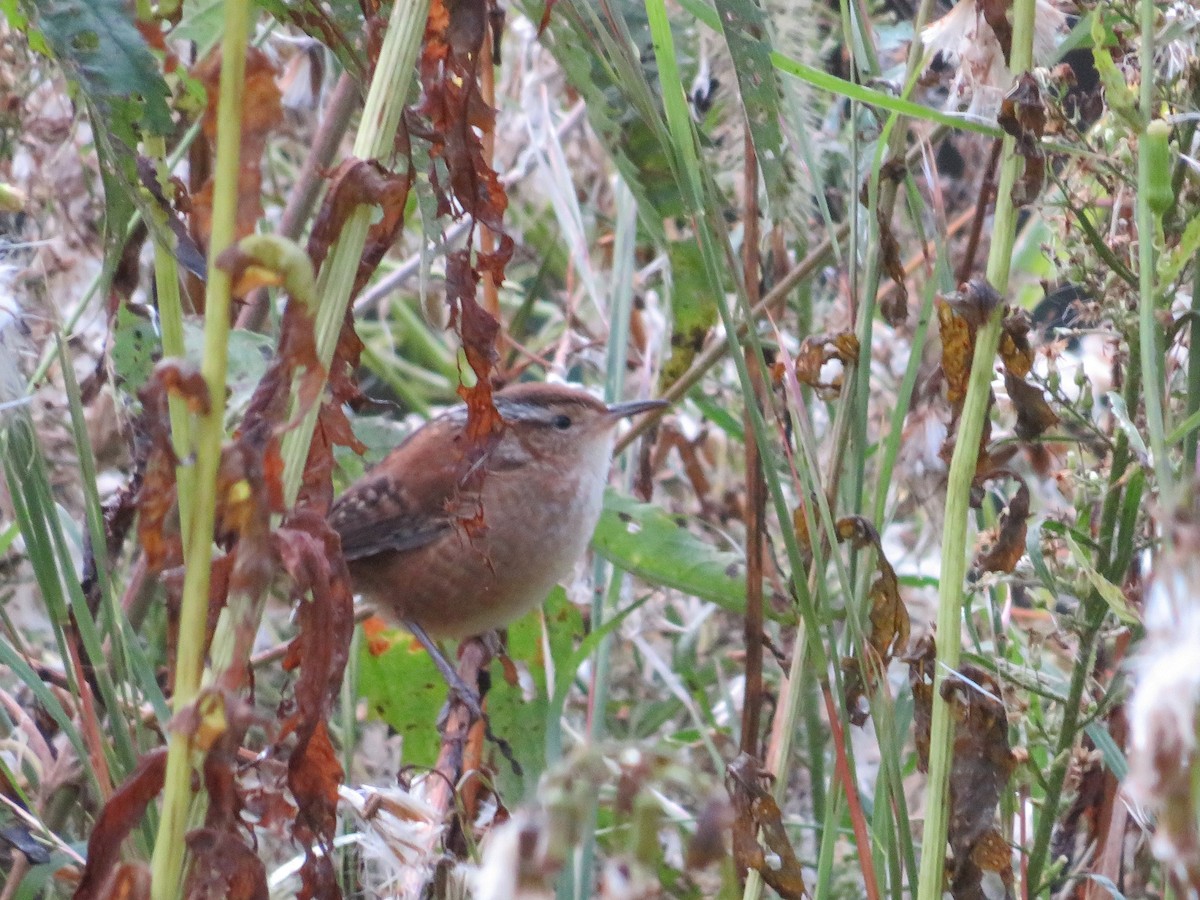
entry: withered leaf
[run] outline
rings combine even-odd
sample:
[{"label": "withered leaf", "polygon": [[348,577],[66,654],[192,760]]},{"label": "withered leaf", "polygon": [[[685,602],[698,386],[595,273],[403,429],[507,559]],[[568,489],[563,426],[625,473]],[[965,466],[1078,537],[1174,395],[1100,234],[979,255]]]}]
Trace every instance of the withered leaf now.
[{"label": "withered leaf", "polygon": [[1007,13],[1011,5],[1011,0],[980,0],[977,7],[982,14],[985,21],[992,30],[1000,47],[1006,61],[1010,60],[1013,34],[1012,26],[1007,17]]},{"label": "withered leaf", "polygon": [[999,346],[999,354],[1007,371],[1020,378],[1024,378],[1031,371],[1034,357],[1034,352],[1028,337],[1031,330],[1031,324],[1028,314],[1023,310],[1015,310],[1009,312],[1003,320],[1001,340]]},{"label": "withered leaf", "polygon": [[1018,489],[1001,515],[992,541],[989,547],[976,558],[971,570],[977,575],[986,572],[1012,573],[1025,550],[1028,517],[1030,512],[1030,493],[1024,478],[1008,472],[1020,483]]},{"label": "withered leaf", "polygon": [[[459,328],[468,363],[476,375],[477,385],[463,395],[468,407],[468,438],[480,445],[498,432],[498,423],[490,395],[491,372],[495,359],[494,341],[500,325],[476,303],[476,289],[482,272],[487,272],[495,285],[503,282],[505,268],[514,251],[514,243],[503,224],[509,198],[484,152],[484,136],[494,132],[495,112],[484,100],[479,85],[479,47],[488,6],[486,0],[460,0],[454,3],[435,0],[430,5],[420,66],[423,95],[415,114],[427,123],[427,127],[410,126],[410,132],[429,141],[430,169],[429,178],[438,199],[439,213],[471,216],[474,222],[487,227],[498,239],[496,251],[478,254],[474,262],[466,249],[447,259],[447,298],[453,323]],[[443,161],[450,183],[444,184],[436,161]]]},{"label": "withered leaf", "polygon": [[1002,103],[998,116],[998,124],[1009,134],[1015,138],[1015,152],[1024,159],[1024,170],[1013,187],[1012,198],[1014,205],[1020,207],[1033,201],[1041,192],[1045,179],[1045,156],[1040,145],[1046,128],[1047,114],[1038,83],[1032,74],[1025,72],[1019,78]]},{"label": "withered leaf", "polygon": [[[118,862],[121,843],[142,818],[148,805],[157,797],[163,786],[166,767],[166,747],[149,752],[140,759],[137,767],[114,792],[105,804],[96,821],[88,841],[87,860],[81,880],[74,895],[75,900],[108,900],[113,883],[110,876]],[[143,896],[135,888],[137,882],[136,873],[130,873],[133,880],[121,879],[121,884],[127,884],[118,895],[133,898]]]},{"label": "withered leaf", "polygon": [[297,634],[289,646],[283,664],[286,671],[300,671],[292,696],[281,711],[282,725],[276,746],[293,733],[296,740],[289,759],[288,784],[298,807],[292,837],[305,848],[306,856],[301,872],[301,897],[338,897],[336,882],[328,851],[335,835],[337,791],[343,774],[325,725],[344,674],[354,622],[349,575],[336,533],[318,510],[305,507],[296,509],[274,535],[276,550],[292,583],[292,594],[298,599]]},{"label": "withered leaf", "polygon": [[[850,330],[828,335],[813,335],[805,338],[795,356],[794,363],[795,376],[799,382],[814,388],[822,399],[831,400],[839,396],[843,383],[844,368],[858,363],[860,348],[857,336]],[[842,363],[842,369],[833,374],[827,381],[822,378],[822,370],[826,364],[835,361]]]},{"label": "withered leaf", "polygon": [[[961,676],[949,679],[943,684],[942,695],[951,705],[955,723],[954,754],[950,777],[950,810],[948,838],[953,859],[951,882],[954,897],[976,897],[982,873],[975,859],[981,843],[985,844],[983,857],[995,863],[995,811],[1015,767],[1015,759],[1009,745],[1007,717],[997,682],[987,671],[967,663],[960,668]],[[1002,872],[1010,866],[1006,858],[996,870]]]},{"label": "withered leaf", "polygon": [[848,716],[853,724],[860,725],[866,721],[866,706],[863,702],[866,692],[871,691],[893,658],[905,652],[910,634],[910,618],[899,592],[899,581],[893,568],[885,556],[877,529],[863,516],[851,516],[838,520],[835,529],[840,541],[850,541],[855,548],[874,547],[879,574],[868,592],[869,610],[864,661],[849,657],[842,660],[842,668],[846,675],[845,693]]},{"label": "withered leaf", "polygon": [[909,679],[914,701],[913,726],[914,742],[917,753],[917,763],[919,771],[928,772],[931,732],[933,687],[934,683],[936,662],[936,644],[933,637],[926,635],[919,640],[905,659],[909,665]]},{"label": "withered leaf", "polygon": [[[740,873],[751,869],[759,872],[765,882],[783,898],[801,898],[806,896],[800,863],[788,839],[782,820],[782,814],[772,795],[764,787],[770,776],[763,770],[760,761],[743,752],[726,769],[726,787],[734,809],[733,840],[734,859]],[[774,857],[769,863],[763,845]]]},{"label": "withered leaf", "polygon": [[[262,214],[261,165],[268,135],[282,120],[282,104],[275,71],[266,53],[252,46],[247,52],[245,62],[245,82],[240,100],[242,107],[241,141],[238,177],[238,198],[235,233],[237,239],[253,233]],[[218,48],[198,64],[190,74],[206,87],[208,100],[202,120],[202,131],[210,145],[215,147],[221,59]],[[192,232],[198,244],[207,248],[212,225],[212,197],[213,183],[210,178],[192,198]]]},{"label": "withered leaf", "polygon": [[892,229],[890,220],[885,217],[883,205],[879,204],[877,210],[877,219],[879,230],[880,263],[895,285],[895,291],[888,296],[881,305],[880,310],[886,322],[894,327],[905,321],[908,311],[908,293],[905,274],[898,241]]},{"label": "withered leaf", "polygon": [[956,420],[966,394],[974,348],[975,330],[964,316],[957,313],[952,305],[939,296],[935,301],[942,347],[942,359],[941,366],[946,385],[947,399],[955,413]]},{"label": "withered leaf", "polygon": [[383,217],[370,228],[352,294],[361,289],[393,242],[401,226],[411,180],[408,174],[391,173],[376,161],[366,161],[351,157],[339,164],[329,176],[330,184],[313,225],[307,248],[315,270],[319,270],[334,240],[341,232],[347,220],[360,205],[378,206]]},{"label": "withered leaf", "polygon": [[193,860],[186,896],[191,900],[266,900],[270,896],[264,864],[257,854],[235,834],[211,828],[201,828],[188,833],[186,841]]},{"label": "withered leaf", "polygon": [[503,421],[494,407],[490,379],[491,370],[497,358],[495,339],[499,332],[499,322],[478,304],[476,297],[479,276],[472,266],[468,251],[462,250],[447,254],[446,267],[447,299],[451,306],[453,325],[457,325],[461,336],[465,356],[477,379],[474,388],[460,387],[459,393],[468,407],[467,436],[478,453],[484,453],[498,437],[503,426]]},{"label": "withered leaf", "polygon": [[1058,423],[1059,419],[1046,400],[1043,392],[1040,388],[1006,372],[1005,377],[1006,388],[1017,414],[1015,432],[1023,441],[1034,441],[1050,428]]},{"label": "withered leaf", "polygon": [[[995,810],[1017,762],[1009,746],[1007,717],[997,683],[987,671],[967,663],[960,668],[961,676],[950,676],[942,685],[942,696],[951,706],[955,735],[949,787],[950,809],[948,836],[951,858],[948,864],[951,894],[959,900],[982,899],[981,880],[984,869],[999,872],[1006,885],[1012,883],[1008,850],[995,828]],[[908,658],[914,701],[913,731],[920,771],[928,771],[936,649],[932,638],[923,638]]]}]

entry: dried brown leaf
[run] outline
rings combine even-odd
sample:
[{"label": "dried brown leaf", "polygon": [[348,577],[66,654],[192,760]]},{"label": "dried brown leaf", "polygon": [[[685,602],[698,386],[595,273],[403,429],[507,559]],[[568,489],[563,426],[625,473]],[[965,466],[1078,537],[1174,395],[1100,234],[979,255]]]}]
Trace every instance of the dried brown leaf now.
[{"label": "dried brown leaf", "polygon": [[1019,78],[1002,103],[998,116],[998,125],[1015,138],[1015,152],[1024,159],[1024,168],[1013,187],[1012,199],[1015,206],[1019,207],[1034,201],[1042,190],[1045,180],[1045,156],[1040,144],[1046,129],[1047,113],[1038,82],[1031,73],[1025,72]]},{"label": "dried brown leaf", "polygon": [[81,880],[74,895],[75,900],[106,900],[111,896],[135,898],[145,896],[140,890],[141,879],[136,872],[126,872],[115,889],[111,877],[117,864],[121,844],[142,818],[148,806],[162,790],[166,767],[166,747],[152,751],[141,758],[137,767],[114,792],[103,807],[93,827],[88,843],[87,860]]},{"label": "dried brown leaf", "polygon": [[[267,55],[262,51],[252,47],[247,51],[245,63],[245,82],[240,100],[242,107],[242,121],[238,179],[238,198],[235,233],[237,239],[253,233],[263,213],[262,203],[261,166],[268,135],[282,120],[281,96],[276,81],[276,73]],[[202,120],[202,131],[211,146],[215,147],[221,59],[219,50],[215,50],[195,66],[191,74],[206,87],[208,100]],[[207,247],[211,228],[213,182],[209,180],[192,198],[192,232],[201,246]]]},{"label": "dried brown leaf", "polygon": [[1008,313],[1003,321],[1001,339],[999,346],[999,354],[1005,366],[1006,371],[1020,378],[1027,376],[1032,369],[1034,353],[1028,336],[1031,330],[1031,324],[1028,314],[1023,310],[1015,310]]},{"label": "dried brown leaf", "polygon": [[[734,858],[740,873],[750,870],[758,871],[765,882],[783,898],[801,898],[806,896],[801,867],[782,822],[782,813],[771,794],[764,786],[770,778],[758,760],[743,752],[726,769],[726,785],[734,810],[733,837]],[[774,857],[768,862],[767,851]]]},{"label": "dried brown leaf", "polygon": [[[843,383],[844,368],[858,363],[860,349],[857,336],[851,331],[843,331],[829,335],[814,335],[804,339],[795,355],[794,364],[795,375],[798,381],[814,388],[822,399],[831,400],[839,396]],[[822,377],[822,371],[826,364],[835,361],[841,363],[842,368],[826,381]],[[783,374],[776,373],[776,381]]]},{"label": "dried brown leaf", "polygon": [[1025,480],[1019,476],[1013,475],[1019,482],[1018,490],[1001,515],[991,545],[976,558],[971,570],[977,575],[986,572],[1012,573],[1024,552],[1027,532],[1027,522],[1030,511],[1030,493]]},{"label": "dried brown leaf", "polygon": [[1017,414],[1015,430],[1018,437],[1025,441],[1033,441],[1059,422],[1058,416],[1049,406],[1042,389],[1006,372],[1005,377],[1006,388]]},{"label": "dried brown leaf", "polygon": [[862,726],[867,717],[866,693],[872,690],[894,657],[904,653],[907,648],[911,627],[909,613],[899,593],[899,581],[893,568],[885,556],[877,529],[862,516],[840,518],[834,527],[840,542],[849,542],[857,549],[874,547],[879,574],[868,592],[870,606],[868,615],[869,625],[863,661],[848,656],[841,661],[846,678],[845,696],[848,715],[853,724]]},{"label": "dried brown leaf", "polygon": [[315,270],[319,270],[333,242],[341,232],[347,219],[362,205],[377,206],[383,215],[369,229],[351,295],[355,295],[370,277],[386,252],[392,245],[402,225],[411,179],[407,171],[403,174],[391,173],[378,162],[347,158],[330,175],[330,185],[314,223],[307,248]]}]

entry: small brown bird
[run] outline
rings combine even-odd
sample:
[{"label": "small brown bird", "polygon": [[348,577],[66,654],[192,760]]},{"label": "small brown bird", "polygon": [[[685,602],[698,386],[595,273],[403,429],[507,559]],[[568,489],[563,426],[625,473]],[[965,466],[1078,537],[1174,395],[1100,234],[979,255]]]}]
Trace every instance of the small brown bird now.
[{"label": "small brown bird", "polygon": [[505,424],[498,438],[481,451],[466,438],[467,407],[456,407],[418,429],[336,500],[328,518],[339,534],[355,587],[388,619],[424,630],[430,637],[464,638],[506,625],[543,601],[556,583],[568,576],[589,542],[600,513],[619,420],[666,405],[662,400],[635,401],[608,406],[580,389],[552,384],[522,383],[495,393],[495,407]]}]

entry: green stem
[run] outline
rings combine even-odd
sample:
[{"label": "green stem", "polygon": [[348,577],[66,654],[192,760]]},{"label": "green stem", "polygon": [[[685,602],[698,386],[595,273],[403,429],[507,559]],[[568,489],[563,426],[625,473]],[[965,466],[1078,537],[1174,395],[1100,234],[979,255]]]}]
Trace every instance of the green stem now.
[{"label": "green stem", "polygon": [[[219,255],[234,242],[237,200],[245,61],[253,4],[245,0],[231,0],[226,5],[218,106],[212,230],[209,250],[205,324],[205,350],[201,369],[208,391],[210,408],[198,421],[193,510],[188,533],[188,561],[184,581],[172,708],[176,718],[193,703],[198,693],[203,666],[216,498],[216,481],[224,435],[224,415],[230,311],[230,276],[215,263]],[[181,728],[170,734],[162,815],[152,861],[152,897],[156,900],[175,898],[181,893],[185,853],[184,834],[191,804],[192,734]]]},{"label": "green stem", "polygon": [[[184,318],[177,259],[171,248],[156,238],[154,242],[154,271],[157,302],[161,326],[163,358],[186,358],[184,335]],[[180,459],[187,459],[192,445],[191,419],[184,399],[172,393],[168,397],[168,409],[175,452]],[[192,499],[192,470],[182,465],[177,468],[178,511],[185,555],[190,549],[188,538],[191,521]],[[161,189],[165,195],[169,189],[165,142],[161,136],[150,136],[145,139],[145,149],[148,156],[154,162]],[[161,219],[165,227],[165,213]]]},{"label": "green stem", "polygon": [[1143,129],[1138,142],[1138,189],[1136,215],[1138,232],[1139,286],[1139,337],[1146,422],[1153,454],[1154,472],[1158,482],[1158,497],[1164,519],[1169,519],[1176,499],[1173,472],[1167,452],[1164,404],[1164,386],[1161,366],[1163,331],[1156,315],[1155,280],[1155,240],[1159,223],[1151,204],[1152,182],[1169,179],[1169,172],[1155,172],[1145,129],[1153,120],[1155,22],[1156,6],[1153,0],[1141,0],[1140,9],[1141,44],[1140,59],[1141,79],[1139,101]]},{"label": "green stem", "polygon": [[[352,153],[358,159],[369,160],[390,157],[428,15],[428,0],[393,4],[387,31],[365,104]],[[371,217],[371,206],[359,205],[347,219],[319,274],[316,296],[320,299],[315,325],[318,360],[327,369],[331,361],[345,316]],[[296,428],[284,436],[282,448],[285,500],[289,506],[296,501],[319,410],[315,407],[306,413]]]},{"label": "green stem", "polygon": [[[1071,757],[1068,752],[1075,742],[1083,694],[1091,671],[1091,663],[1100,629],[1108,606],[1099,593],[1092,593],[1084,602],[1083,616],[1084,622],[1075,664],[1063,709],[1063,718],[1029,857],[1027,868],[1027,896],[1034,896],[1042,880],[1050,841]],[[1099,529],[1100,550],[1097,556],[1097,569],[1116,584],[1124,581],[1124,573],[1112,569],[1114,541],[1122,503],[1122,486],[1130,459],[1128,436],[1120,430],[1117,435]],[[1127,381],[1123,393],[1128,409],[1136,409],[1140,389],[1140,351],[1137,341],[1129,340],[1130,356]]]},{"label": "green stem", "polygon": [[[1187,381],[1188,386],[1186,416],[1190,417],[1200,411],[1200,251],[1194,257],[1194,274],[1193,278],[1189,351]],[[1193,429],[1186,436],[1184,445],[1185,473],[1194,473],[1196,469],[1198,439],[1200,441],[1200,430]]]},{"label": "green stem", "polygon": [[[978,458],[980,440],[988,412],[994,361],[1000,338],[1004,303],[1000,303],[978,330],[968,388],[959,423],[948,478],[937,625],[937,659],[933,689],[927,809],[918,885],[918,900],[937,900],[942,896],[949,807],[949,776],[952,762],[953,724],[950,708],[940,693],[947,673],[956,670],[961,656],[961,625],[964,579],[966,574],[969,500]],[[1005,137],[1002,151],[1003,159],[997,193],[992,242],[987,267],[987,280],[1003,299],[1007,292],[1017,220],[1011,193],[1023,160],[1014,153],[1014,138]],[[1014,24],[1010,68],[1015,75],[1023,74],[1031,66],[1035,0],[1019,0],[1014,5]]]}]

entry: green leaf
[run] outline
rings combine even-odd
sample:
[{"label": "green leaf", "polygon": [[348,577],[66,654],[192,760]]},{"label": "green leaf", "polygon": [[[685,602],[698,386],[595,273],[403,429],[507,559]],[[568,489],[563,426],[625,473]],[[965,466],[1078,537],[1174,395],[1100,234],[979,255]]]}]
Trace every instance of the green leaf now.
[{"label": "green leaf", "polygon": [[717,318],[716,300],[708,280],[700,249],[695,240],[672,242],[668,248],[671,276],[671,309],[672,313],[671,356],[663,367],[661,381],[664,388],[673,383],[687,371],[702,348]]},{"label": "green leaf", "polygon": [[168,100],[170,94],[156,60],[131,18],[131,6],[122,0],[37,0],[33,4],[35,24],[44,35],[53,55],[93,103],[110,118],[109,127],[137,124],[143,133],[167,135],[173,126]]},{"label": "green leaf", "polygon": [[161,352],[161,341],[153,323],[145,317],[134,312],[124,303],[118,307],[113,337],[112,358],[116,382],[129,397],[135,395],[147,381]]},{"label": "green leaf", "polygon": [[[511,685],[494,665],[492,687],[487,699],[487,709],[493,733],[508,742],[524,772],[523,780],[517,777],[510,766],[498,758],[496,775],[501,796],[512,802],[532,795],[545,768],[549,673],[542,643],[542,617],[536,610],[508,626],[508,653],[513,662],[527,671],[532,681],[526,685]],[[583,639],[584,631],[581,613],[568,601],[564,589],[556,587],[543,607],[554,672],[560,672],[567,664],[577,643]],[[525,689],[530,689],[533,696],[525,697]]]},{"label": "green leaf", "polygon": [[[731,612],[742,614],[745,604],[745,569],[742,555],[716,549],[688,530],[686,518],[671,516],[661,508],[609,492],[592,544],[597,553],[615,565],[650,583],[672,588],[713,603]],[[779,619],[790,619],[768,609],[767,615]]]},{"label": "green leaf", "polygon": [[771,58],[772,48],[765,14],[754,0],[715,0],[721,25],[735,68],[742,104],[763,179],[764,192],[768,202],[781,200],[790,193],[784,161],[782,136],[779,124],[781,116],[781,90]]},{"label": "green leaf", "polygon": [[406,765],[432,766],[436,761],[440,745],[436,722],[447,695],[447,686],[427,652],[413,640],[403,635],[378,656],[371,652],[368,641],[361,641],[358,671],[358,695],[367,702],[369,716],[384,721],[403,737],[403,760]]},{"label": "green leaf", "polygon": [[1092,565],[1089,557],[1073,536],[1068,533],[1065,539],[1076,561],[1092,586],[1115,614],[1123,623],[1137,625],[1140,621],[1137,614],[1130,605],[1122,590],[1098,572]]}]

